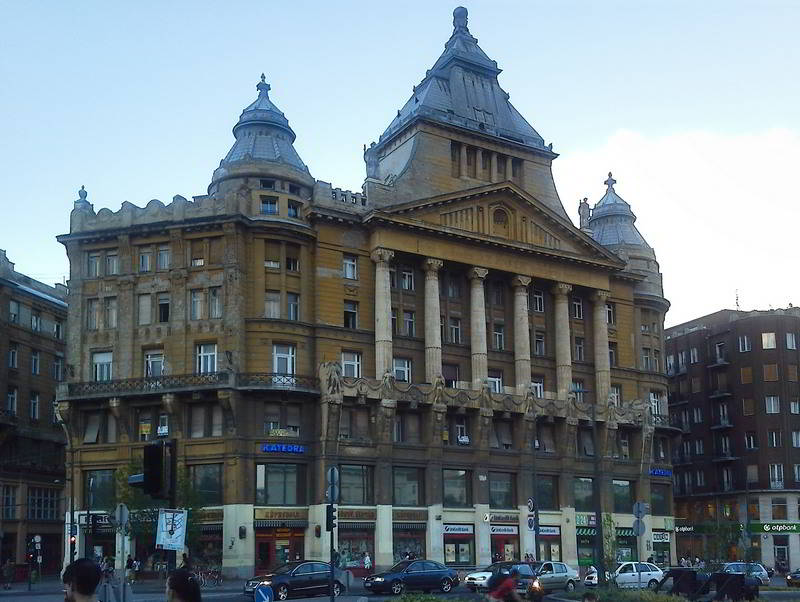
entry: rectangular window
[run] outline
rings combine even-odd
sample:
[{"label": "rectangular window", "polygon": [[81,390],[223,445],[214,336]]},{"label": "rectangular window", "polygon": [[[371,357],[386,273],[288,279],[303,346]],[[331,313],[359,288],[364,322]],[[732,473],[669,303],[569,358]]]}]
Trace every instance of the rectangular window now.
[{"label": "rectangular window", "polygon": [[782,447],[782,431],[778,430],[768,430],[768,446],[771,448],[778,448]]},{"label": "rectangular window", "polygon": [[505,337],[505,333],[504,324],[498,323],[494,323],[493,330],[493,341],[495,350],[504,350]]},{"label": "rectangular window", "polygon": [[117,275],[119,272],[119,265],[118,256],[116,252],[111,253],[107,253],[105,259],[105,275]]},{"label": "rectangular window", "polygon": [[750,338],[746,335],[740,335],[738,338],[738,348],[741,353],[747,352],[751,352],[751,343]]},{"label": "rectangular window", "polygon": [[93,381],[108,381],[112,380],[112,376],[113,352],[96,352],[92,354],[93,376]]},{"label": "rectangular window", "polygon": [[205,291],[197,289],[190,291],[190,320],[199,320],[205,318],[205,308],[206,296]]},{"label": "rectangular window", "polygon": [[360,352],[344,351],[342,353],[342,372],[343,376],[350,377],[361,378],[361,373],[362,357]]},{"label": "rectangular window", "polygon": [[445,386],[449,388],[457,388],[460,377],[458,364],[442,364],[442,375],[445,381]]},{"label": "rectangular window", "polygon": [[354,301],[344,300],[344,313],[343,320],[344,328],[353,329],[358,329],[358,303]]},{"label": "rectangular window", "polygon": [[763,364],[763,380],[766,382],[776,382],[778,379],[778,368],[777,364]]},{"label": "rectangular window", "polygon": [[17,515],[16,490],[16,486],[10,485],[2,485],[2,508],[0,508],[0,518],[7,520],[12,520],[16,519]]},{"label": "rectangular window", "polygon": [[787,502],[786,498],[780,497],[782,498],[771,498],[772,520],[787,520],[788,516],[787,509]]},{"label": "rectangular window", "polygon": [[196,345],[195,350],[196,360],[195,369],[197,374],[202,374],[215,373],[217,370],[217,347],[216,343],[206,343]]},{"label": "rectangular window", "polygon": [[9,300],[9,322],[18,324],[20,317],[20,306],[19,302],[14,300]]},{"label": "rectangular window", "polygon": [[300,318],[300,305],[299,298],[300,300],[300,295],[296,293],[287,293],[287,319],[293,321],[298,321]]},{"label": "rectangular window", "polygon": [[92,470],[84,472],[85,481],[84,484],[84,507],[99,508],[113,508],[115,503],[115,471],[110,469],[103,470]]},{"label": "rectangular window", "polygon": [[615,325],[615,303],[606,303],[605,306],[606,323],[609,325]]},{"label": "rectangular window", "polygon": [[420,443],[420,415],[412,412],[398,412],[395,416],[393,438],[393,442],[398,443],[411,443],[416,444]]},{"label": "rectangular window", "polygon": [[29,416],[31,420],[39,420],[40,415],[39,392],[31,392],[30,396],[29,405]]},{"label": "rectangular window", "polygon": [[618,350],[618,344],[615,342],[609,342],[609,363],[611,367],[617,366]]},{"label": "rectangular window", "polygon": [[794,400],[790,402],[790,412],[793,414],[800,414],[800,401],[796,400]]},{"label": "rectangular window", "polygon": [[217,506],[221,505],[223,500],[222,488],[222,464],[218,463],[216,464],[209,464],[189,466],[189,482],[196,497],[198,506]]},{"label": "rectangular window", "polygon": [[703,439],[698,439],[696,440],[695,441],[695,455],[700,456],[704,455],[704,443]]},{"label": "rectangular window", "polygon": [[642,370],[649,371],[653,369],[653,364],[651,352],[651,348],[642,348],[642,362],[641,366]]},{"label": "rectangular window", "polygon": [[766,410],[766,414],[775,414],[780,413],[780,401],[778,396],[766,396],[765,400]]},{"label": "rectangular window", "polygon": [[671,494],[669,485],[657,484],[651,484],[651,511],[653,516],[667,516],[671,515]]},{"label": "rectangular window", "polygon": [[305,505],[306,499],[305,466],[292,464],[256,464],[256,505],[284,506]]},{"label": "rectangular window", "polygon": [[369,440],[370,436],[369,421],[369,410],[361,407],[350,407],[344,406],[341,413],[339,439]]},{"label": "rectangular window", "polygon": [[584,353],[585,347],[585,339],[582,337],[574,337],[574,361],[584,361],[585,359]]},{"label": "rectangular window", "polygon": [[216,318],[221,318],[223,314],[223,310],[222,291],[221,287],[211,287],[209,290],[209,317],[213,319]]},{"label": "rectangular window", "polygon": [[9,386],[7,390],[6,410],[9,414],[13,415],[17,415],[17,407],[18,391],[17,387]]},{"label": "rectangular window", "polygon": [[276,259],[265,259],[264,263],[264,267],[277,270],[280,269],[280,261]]},{"label": "rectangular window", "polygon": [[162,376],[164,367],[164,352],[159,350],[160,351],[149,351],[144,353],[144,369],[146,378],[154,378]]},{"label": "rectangular window", "polygon": [[783,479],[783,464],[769,464],[770,486],[771,489],[783,489],[784,480]]},{"label": "rectangular window", "polygon": [[287,256],[285,263],[287,271],[292,272],[299,272],[299,260],[297,257],[293,257]]},{"label": "rectangular window", "polygon": [[560,506],[558,496],[558,476],[543,475],[539,474],[535,480],[536,494],[536,500],[539,510],[559,510]]},{"label": "rectangular window", "polygon": [[107,297],[103,299],[104,313],[104,328],[116,328],[117,324],[117,301],[116,297]]},{"label": "rectangular window", "polygon": [[574,393],[576,402],[581,403],[585,402],[585,393],[584,384],[582,380],[573,380],[571,384],[571,392]]},{"label": "rectangular window", "polygon": [[343,278],[347,279],[356,280],[358,279],[358,260],[357,256],[345,254],[343,257],[342,269],[343,273]]},{"label": "rectangular window", "polygon": [[800,430],[796,430],[792,431],[792,447],[796,448],[800,447]]},{"label": "rectangular window", "polygon": [[[531,388],[534,396],[540,399],[544,397],[544,376],[537,376],[533,375],[531,382]],[[619,390],[619,385],[611,385],[612,394],[615,387]]]},{"label": "rectangular window", "polygon": [[40,353],[36,350],[31,350],[31,374],[36,375],[40,374]]},{"label": "rectangular window", "polygon": [[299,213],[300,205],[295,202],[289,201],[287,209],[288,211],[288,217],[292,217],[295,218],[299,217]]},{"label": "rectangular window", "polygon": [[762,334],[762,349],[776,349],[776,337],[774,332],[766,332]]},{"label": "rectangular window", "polygon": [[502,509],[516,508],[515,489],[515,475],[511,473],[495,472],[489,471],[489,496],[490,508],[504,508]]},{"label": "rectangular window", "polygon": [[391,329],[392,335],[395,336],[398,334],[397,327],[397,310],[394,308],[392,308],[390,313]]},{"label": "rectangular window", "polygon": [[742,399],[743,415],[746,416],[750,416],[754,415],[755,411],[755,403],[753,399]]},{"label": "rectangular window", "polygon": [[99,299],[87,299],[86,303],[87,319],[87,330],[95,330],[98,328],[99,316]]},{"label": "rectangular window", "polygon": [[398,506],[424,506],[424,469],[419,468],[393,467],[393,505]]},{"label": "rectangular window", "polygon": [[280,310],[280,291],[266,291],[265,296],[265,318],[272,319],[279,319],[281,315]]},{"label": "rectangular window", "polygon": [[634,501],[633,482],[626,480],[622,480],[612,479],[612,485],[614,508],[614,512],[627,514],[631,511]]},{"label": "rectangular window", "polygon": [[54,320],[53,325],[53,336],[57,339],[63,339],[63,322],[60,320]]},{"label": "rectangular window", "polygon": [[741,384],[752,384],[752,367],[740,367],[740,380]]},{"label": "rectangular window", "polygon": [[148,248],[140,248],[139,251],[139,272],[142,273],[150,272],[152,268],[151,264],[152,254],[152,250]]},{"label": "rectangular window", "polygon": [[578,454],[583,456],[592,457],[595,455],[595,445],[592,430],[588,428],[579,428],[577,432],[577,446]]},{"label": "rectangular window", "polygon": [[340,504],[367,505],[371,505],[374,503],[373,470],[373,466],[355,465],[340,465]]},{"label": "rectangular window", "polygon": [[467,470],[457,469],[443,469],[443,505],[446,507],[467,507],[472,505],[472,472]]},{"label": "rectangular window", "polygon": [[797,349],[796,341],[796,337],[795,333],[791,332],[786,332],[786,345],[787,349],[793,350]]},{"label": "rectangular window", "polygon": [[497,419],[493,419],[490,435],[490,446],[496,449],[513,450],[513,439],[511,422],[507,420]]},{"label": "rectangular window", "polygon": [[168,270],[170,267],[170,250],[168,246],[159,246],[157,253],[157,270]]},{"label": "rectangular window", "polygon": [[286,344],[273,344],[273,371],[278,374],[283,375],[295,375],[295,346]]},{"label": "rectangular window", "polygon": [[590,512],[595,510],[594,503],[593,478],[584,477],[577,477],[573,479],[573,486],[575,510],[579,512]]},{"label": "rectangular window", "polygon": [[266,215],[278,215],[278,197],[270,196],[260,196],[260,210],[261,214]]},{"label": "rectangular window", "polygon": [[576,319],[583,319],[583,305],[581,299],[576,297],[572,299],[572,317]]},{"label": "rectangular window", "polygon": [[536,331],[534,334],[534,355],[539,356],[545,356],[545,332]]},{"label": "rectangular window", "polygon": [[401,287],[403,290],[414,291],[414,274],[413,270],[409,269],[403,269],[401,272]]},{"label": "rectangular window", "polygon": [[87,259],[87,278],[98,278],[100,274],[99,268],[100,260],[100,253],[89,253]]},{"label": "rectangular window", "polygon": [[493,370],[489,369],[488,372],[488,378],[489,390],[494,393],[503,393],[503,375],[502,371],[498,370]]},{"label": "rectangular window", "polygon": [[543,291],[536,289],[532,290],[530,307],[533,312],[545,312],[544,295]]},{"label": "rectangular window", "polygon": [[448,325],[449,331],[449,339],[451,343],[455,344],[459,344],[462,342],[461,335],[461,319],[456,317],[450,317]]},{"label": "rectangular window", "polygon": [[158,294],[158,319],[159,323],[165,323],[169,322],[170,316],[170,300],[168,294]]},{"label": "rectangular window", "polygon": [[270,190],[274,190],[275,188],[275,180],[269,179],[261,179],[260,178],[259,183],[261,189]]},{"label": "rectangular window", "polygon": [[411,311],[403,311],[404,327],[406,335],[410,337],[414,337],[416,335],[415,330],[415,312]]},{"label": "rectangular window", "polygon": [[705,486],[705,472],[702,470],[697,470],[695,474],[695,479],[697,487],[701,487]]},{"label": "rectangular window", "polygon": [[701,407],[694,407],[693,410],[693,420],[695,424],[699,424],[703,422],[703,411]]},{"label": "rectangular window", "polygon": [[407,358],[393,358],[393,370],[395,379],[399,382],[411,382],[411,359]]},{"label": "rectangular window", "polygon": [[140,294],[138,297],[138,325],[147,325],[151,323],[151,294]]},{"label": "rectangular window", "polygon": [[56,489],[36,487],[30,487],[28,490],[27,518],[30,520],[56,520],[59,515],[59,507],[60,491]]},{"label": "rectangular window", "polygon": [[63,379],[63,367],[64,365],[62,357],[54,357],[52,367],[52,375],[54,380],[60,383]]}]

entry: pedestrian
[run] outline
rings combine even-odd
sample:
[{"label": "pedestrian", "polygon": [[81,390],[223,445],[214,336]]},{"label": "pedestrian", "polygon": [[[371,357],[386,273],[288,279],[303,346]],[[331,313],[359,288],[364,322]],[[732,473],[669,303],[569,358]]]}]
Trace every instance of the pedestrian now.
[{"label": "pedestrian", "polygon": [[2,567],[3,587],[4,589],[9,590],[11,587],[11,583],[13,579],[14,566],[10,557],[8,557]]},{"label": "pedestrian", "polygon": [[184,569],[190,572],[192,571],[191,561],[190,560],[187,553],[184,552],[182,555],[182,562],[179,568]]},{"label": "pedestrian", "polygon": [[166,602],[202,602],[200,587],[194,575],[187,569],[180,568],[171,572],[168,577],[166,584]]},{"label": "pedestrian", "polygon": [[368,552],[364,552],[363,555],[363,564],[364,568],[366,571],[370,571],[372,567],[372,562],[370,556]]},{"label": "pedestrian", "polygon": [[71,563],[64,571],[62,578],[64,585],[65,602],[97,602],[96,589],[102,578],[102,573],[100,568],[94,561],[87,558],[81,558]]},{"label": "pedestrian", "polygon": [[651,555],[647,558],[647,562],[653,564],[655,562],[654,559],[652,555]]},{"label": "pedestrian", "polygon": [[132,556],[128,554],[125,565],[125,578],[128,583],[132,583],[133,579],[134,567],[134,562]]}]

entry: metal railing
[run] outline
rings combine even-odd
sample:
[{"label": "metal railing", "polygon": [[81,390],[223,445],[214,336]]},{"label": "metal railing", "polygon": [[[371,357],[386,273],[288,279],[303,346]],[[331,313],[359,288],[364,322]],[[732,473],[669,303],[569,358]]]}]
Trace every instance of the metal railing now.
[{"label": "metal railing", "polygon": [[11,411],[7,409],[0,409],[0,422],[9,423],[18,423],[18,417],[16,413]]},{"label": "metal railing", "polygon": [[318,391],[319,387],[319,379],[314,376],[290,374],[272,373],[241,373],[236,375],[236,383],[237,387],[249,387],[294,390],[299,390]]},{"label": "metal railing", "polygon": [[167,392],[171,391],[214,387],[228,383],[229,377],[229,372],[212,372],[212,373],[177,375],[163,375],[156,377],[135,378],[103,381],[96,381],[73,383],[68,384],[68,392],[70,397],[83,396],[97,396],[121,394],[135,394]]}]

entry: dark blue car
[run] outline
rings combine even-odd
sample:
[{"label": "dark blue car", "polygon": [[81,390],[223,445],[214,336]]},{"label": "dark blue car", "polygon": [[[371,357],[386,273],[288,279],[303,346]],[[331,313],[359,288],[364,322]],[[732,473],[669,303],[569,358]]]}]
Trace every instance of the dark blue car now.
[{"label": "dark blue car", "polygon": [[406,560],[399,562],[387,571],[368,576],[364,580],[364,588],[368,591],[379,593],[389,592],[395,595],[399,595],[405,591],[412,590],[419,590],[427,592],[437,589],[446,593],[450,591],[459,584],[459,578],[456,571],[437,562],[426,560]]}]

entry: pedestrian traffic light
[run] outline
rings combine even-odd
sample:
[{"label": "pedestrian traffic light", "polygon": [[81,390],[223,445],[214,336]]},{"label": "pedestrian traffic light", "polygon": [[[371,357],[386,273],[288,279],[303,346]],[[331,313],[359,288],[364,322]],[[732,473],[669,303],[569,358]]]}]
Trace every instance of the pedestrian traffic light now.
[{"label": "pedestrian traffic light", "polygon": [[336,527],[336,507],[332,504],[328,504],[326,508],[326,530],[331,533]]}]

